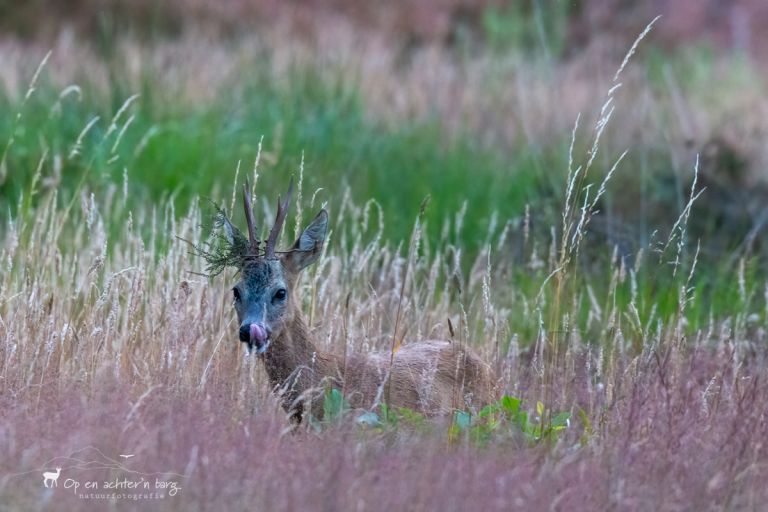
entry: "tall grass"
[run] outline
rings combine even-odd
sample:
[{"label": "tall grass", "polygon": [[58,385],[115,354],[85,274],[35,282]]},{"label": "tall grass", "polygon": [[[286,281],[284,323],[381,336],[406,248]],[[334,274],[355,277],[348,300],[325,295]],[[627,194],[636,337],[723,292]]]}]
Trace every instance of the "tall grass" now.
[{"label": "tall grass", "polygon": [[[581,279],[558,292],[549,276],[558,267],[555,258],[537,273],[531,252],[524,265],[535,286],[517,286],[514,264],[480,255],[465,274],[460,268],[461,249],[452,239],[424,244],[409,259],[408,248],[384,241],[375,204],[357,205],[350,197],[332,208],[333,228],[328,249],[317,266],[300,284],[304,307],[319,345],[333,351],[389,350],[397,312],[407,339],[450,337],[448,319],[462,330],[461,336],[497,368],[504,392],[522,397],[529,408],[541,399],[552,409],[572,411],[572,424],[552,447],[532,446],[513,432],[495,440],[492,451],[448,439],[437,423],[431,433],[368,432],[348,423],[316,435],[312,430],[286,435],[287,422],[256,359],[247,357],[235,334],[227,275],[212,282],[188,272],[201,270],[180,238],[203,239],[200,208],[195,204],[179,222],[170,203],[152,213],[126,214],[126,230],[118,239],[107,236],[104,217],[123,208],[117,195],[110,202],[86,195],[67,212],[58,207],[55,193],[47,194],[32,213],[9,224],[2,248],[0,382],[4,407],[0,491],[6,508],[99,510],[104,503],[40,488],[36,470],[59,464],[63,474],[105,480],[122,474],[119,470],[85,469],[65,456],[98,460],[89,445],[111,455],[126,452],[137,454],[130,466],[142,471],[183,474],[181,494],[157,505],[165,509],[254,507],[463,508],[482,503],[485,508],[569,506],[578,509],[614,507],[683,509],[698,505],[715,508],[751,508],[767,499],[760,477],[768,456],[764,448],[765,311],[748,314],[762,299],[750,297],[746,282],[743,311],[735,316],[717,316],[699,330],[685,325],[685,309],[693,291],[679,288],[679,314],[667,319],[651,313],[646,324],[641,322],[639,299],[621,300],[619,290],[636,278],[620,259],[606,269],[605,287]],[[544,351],[551,336],[543,322],[557,311],[563,346],[557,361]],[[491,256],[509,243],[502,231],[489,235]],[[135,228],[143,222],[151,227],[152,236],[146,244]],[[319,207],[305,190],[304,212]],[[164,239],[168,248],[159,252],[157,240]]]},{"label": "tall grass", "polygon": [[[259,144],[263,144],[263,191],[278,191],[289,174],[296,171],[304,154],[307,188],[323,188],[322,197],[340,199],[347,185],[358,196],[375,197],[384,210],[405,213],[391,217],[385,226],[387,237],[406,239],[421,199],[430,193],[434,205],[427,213],[428,229],[432,237],[440,236],[443,213],[468,208],[462,240],[475,250],[484,236],[483,228],[494,209],[504,218],[511,217],[537,194],[536,173],[529,171],[532,164],[523,154],[513,165],[503,160],[500,152],[483,150],[469,138],[449,137],[434,119],[390,127],[371,119],[356,88],[314,71],[295,69],[279,80],[263,69],[233,85],[234,92],[223,92],[219,99],[177,110],[147,82],[139,95],[127,94],[118,100],[79,88],[60,89],[40,83],[26,101],[17,104],[7,97],[0,104],[7,112],[19,112],[19,124],[11,117],[0,123],[0,136],[14,141],[4,160],[8,170],[0,194],[15,215],[15,200],[23,195],[29,203],[31,186],[57,188],[65,201],[71,200],[84,180],[95,193],[108,193],[110,187],[127,188],[128,205],[134,208],[173,197],[177,207],[184,212],[196,198],[224,194],[237,166],[252,168]],[[519,174],[518,187],[506,189],[491,186],[497,177],[507,173]],[[46,178],[43,183],[34,183],[37,168]],[[119,233],[119,226],[110,226],[112,235]],[[8,219],[8,208],[3,208],[2,217]],[[451,190],[463,190],[461,195],[452,194]],[[42,136],[46,147],[38,147]]]},{"label": "tall grass", "polygon": [[[334,198],[342,191],[328,182],[348,184],[357,198],[375,198],[390,213],[385,236],[405,240],[421,200],[428,192],[433,198],[426,215],[426,230],[432,240],[442,234],[442,219],[466,208],[461,236],[467,251],[478,251],[489,222],[521,218],[526,204],[537,204],[531,227],[543,238],[560,216],[572,122],[581,111],[584,126],[595,125],[603,99],[594,92],[603,89],[614,72],[604,63],[615,62],[597,48],[565,62],[481,50],[467,55],[442,47],[417,47],[403,61],[399,47],[330,22],[316,35],[319,45],[295,39],[280,25],[224,43],[195,32],[149,44],[127,37],[113,41],[109,53],[77,39],[58,40],[30,98],[26,87],[47,49],[3,41],[4,67],[0,105],[0,140],[16,139],[8,152],[0,198],[13,204],[30,183],[41,161],[46,186],[61,185],[61,195],[68,195],[88,167],[90,187],[121,186],[127,170],[131,201],[137,206],[175,196],[179,213],[185,211],[193,199],[227,189],[235,167],[251,168],[259,142],[263,140],[264,191],[276,192],[305,155],[308,189],[322,187]],[[618,196],[609,189],[598,206],[603,213],[590,227],[626,253],[647,245],[655,230],[671,229],[690,185],[695,154],[702,154],[701,173],[708,183],[692,228],[703,241],[702,258],[733,250],[757,223],[766,192],[763,173],[765,158],[759,135],[763,130],[764,83],[743,61],[684,53],[656,55],[627,68],[615,99],[614,123],[622,129],[609,130],[602,139],[603,157],[594,160],[596,174],[607,174],[613,163],[609,156],[630,149],[624,164],[634,172],[616,173]],[[105,142],[111,120],[127,99],[138,95]],[[584,129],[576,140],[576,151],[586,151],[592,140]],[[734,209],[719,206],[722,196],[743,207]],[[745,190],[732,200],[727,198],[737,186]],[[71,150],[87,124],[76,155]],[[752,247],[765,255],[759,242]]]},{"label": "tall grass", "polygon": [[[547,207],[483,188],[503,174],[475,141],[458,139],[441,148],[443,133],[427,123],[410,130],[371,123],[357,94],[329,90],[310,78],[286,90],[257,81],[238,110],[195,108],[182,127],[169,112],[157,119],[146,106],[153,94],[127,95],[99,112],[64,113],[92,106],[38,87],[24,103],[6,102],[20,113],[5,129],[9,139],[0,251],[0,402],[5,410],[0,427],[0,506],[10,509],[103,509],[105,502],[81,500],[72,493],[40,488],[38,471],[60,463],[63,473],[104,480],[123,474],[113,468],[87,469],[73,459],[132,453],[129,467],[167,477],[180,474],[181,493],[156,505],[166,509],[256,508],[407,509],[533,508],[620,509],[758,508],[768,498],[760,476],[766,465],[766,303],[768,284],[747,258],[719,272],[700,272],[699,254],[688,230],[699,190],[696,160],[691,159],[685,197],[670,226],[638,251],[620,251],[612,241],[593,240],[588,224],[600,218],[601,200],[628,164],[601,137],[621,128],[613,117],[619,73],[598,111],[584,151],[576,127],[558,160],[563,166],[557,223],[533,226]],[[299,173],[299,207],[285,225],[298,227],[326,201],[332,215],[328,249],[298,285],[302,308],[320,348],[331,351],[389,351],[398,339],[455,338],[477,350],[497,371],[502,392],[521,398],[528,415],[546,423],[554,410],[569,411],[572,422],[552,443],[532,443],[515,430],[499,433],[484,449],[437,421],[428,429],[367,430],[350,419],[333,429],[292,431],[269,387],[263,368],[238,343],[229,290],[231,273],[209,281],[182,239],[205,241],[210,215],[192,187],[199,186],[217,202],[228,205],[244,176],[255,174],[258,219],[272,219],[273,191],[291,171]],[[205,170],[199,178],[191,175],[186,199],[163,178],[165,168]],[[423,169],[402,195],[404,182],[391,170],[401,163]],[[432,194],[431,232],[415,219],[425,193]],[[343,183],[334,171],[349,161],[369,169]],[[258,126],[280,144],[259,146]],[[480,203],[487,214],[468,222],[469,209]],[[466,193],[473,206],[454,204],[457,189]],[[478,243],[467,251],[467,230]],[[114,507],[129,509],[136,503],[119,501]],[[212,167],[225,176],[209,178]]]}]

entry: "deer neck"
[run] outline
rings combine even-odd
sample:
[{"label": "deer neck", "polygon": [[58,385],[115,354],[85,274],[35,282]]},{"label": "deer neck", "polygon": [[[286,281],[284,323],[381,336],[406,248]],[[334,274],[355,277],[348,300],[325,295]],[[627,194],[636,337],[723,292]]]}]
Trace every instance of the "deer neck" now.
[{"label": "deer neck", "polygon": [[264,354],[263,359],[272,387],[281,387],[292,390],[291,395],[301,394],[309,388],[317,385],[327,376],[331,374],[330,359],[328,355],[318,350],[301,313],[297,313]]}]

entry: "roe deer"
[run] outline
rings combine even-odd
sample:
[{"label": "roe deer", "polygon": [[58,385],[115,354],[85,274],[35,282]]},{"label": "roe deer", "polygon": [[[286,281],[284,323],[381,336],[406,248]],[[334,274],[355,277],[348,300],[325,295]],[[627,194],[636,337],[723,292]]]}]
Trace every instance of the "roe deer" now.
[{"label": "roe deer", "polygon": [[403,345],[395,354],[352,354],[345,357],[319,350],[302,315],[294,289],[300,272],[319,259],[327,233],[328,215],[323,208],[287,251],[276,251],[276,243],[289,207],[293,185],[292,180],[285,201],[278,200],[277,215],[266,242],[257,239],[247,182],[242,190],[248,237],[238,230],[220,209],[217,222],[224,232],[218,253],[200,251],[209,263],[209,269],[221,270],[229,264],[239,270],[240,281],[233,287],[234,305],[240,323],[239,337],[264,363],[270,382],[281,398],[283,406],[293,421],[299,423],[307,409],[315,418],[323,418],[322,400],[312,398],[328,384],[341,390],[352,407],[370,409],[385,401],[391,407],[406,407],[431,416],[448,413],[457,408],[478,408],[494,400],[494,378],[490,367],[468,348],[446,341],[425,341]]},{"label": "roe deer", "polygon": [[57,487],[57,481],[60,475],[61,468],[57,467],[55,472],[43,472],[44,482],[44,486],[49,488],[48,482],[50,479],[51,483],[50,487]]}]

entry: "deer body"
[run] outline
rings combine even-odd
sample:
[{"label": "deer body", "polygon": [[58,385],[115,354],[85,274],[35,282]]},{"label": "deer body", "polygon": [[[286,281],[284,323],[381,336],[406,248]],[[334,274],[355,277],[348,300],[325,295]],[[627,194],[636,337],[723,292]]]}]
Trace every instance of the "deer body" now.
[{"label": "deer body", "polygon": [[292,190],[291,185],[285,202],[278,202],[277,217],[263,249],[261,241],[256,237],[247,183],[243,195],[248,231],[248,239],[220,212],[219,222],[225,234],[224,248],[215,253],[202,252],[210,264],[209,269],[220,270],[226,264],[239,268],[241,280],[233,287],[234,304],[240,323],[239,338],[262,359],[272,385],[281,397],[283,405],[293,419],[300,422],[305,411],[322,418],[322,393],[329,385],[339,389],[352,407],[370,409],[383,402],[392,407],[404,407],[430,415],[444,414],[454,409],[480,408],[494,399],[494,381],[491,369],[471,349],[446,341],[427,341],[403,345],[395,354],[350,354],[343,356],[318,350],[300,311],[295,294],[299,273],[319,258],[326,237],[328,217],[323,209],[287,251],[277,253],[275,244],[285,218]]},{"label": "deer body", "polygon": [[328,385],[339,389],[353,408],[370,409],[380,403],[386,403],[391,407],[405,407],[429,416],[444,414],[469,407],[478,409],[494,400],[494,388],[491,368],[469,349],[447,341],[430,340],[404,345],[392,357],[387,353],[360,354],[354,353],[343,356],[317,350],[307,333],[307,326],[299,315],[288,330],[273,342],[269,350],[262,357],[272,386],[281,396],[284,408],[298,420],[309,410],[316,418],[322,418],[322,392]]}]

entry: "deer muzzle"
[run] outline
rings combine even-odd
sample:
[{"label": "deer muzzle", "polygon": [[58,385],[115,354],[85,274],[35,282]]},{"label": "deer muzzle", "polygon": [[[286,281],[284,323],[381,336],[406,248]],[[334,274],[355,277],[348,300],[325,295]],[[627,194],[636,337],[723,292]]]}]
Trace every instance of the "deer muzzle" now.
[{"label": "deer muzzle", "polygon": [[241,326],[240,331],[240,341],[248,343],[249,352],[256,350],[257,354],[263,354],[271,343],[269,330],[261,324],[257,323],[252,323]]}]

